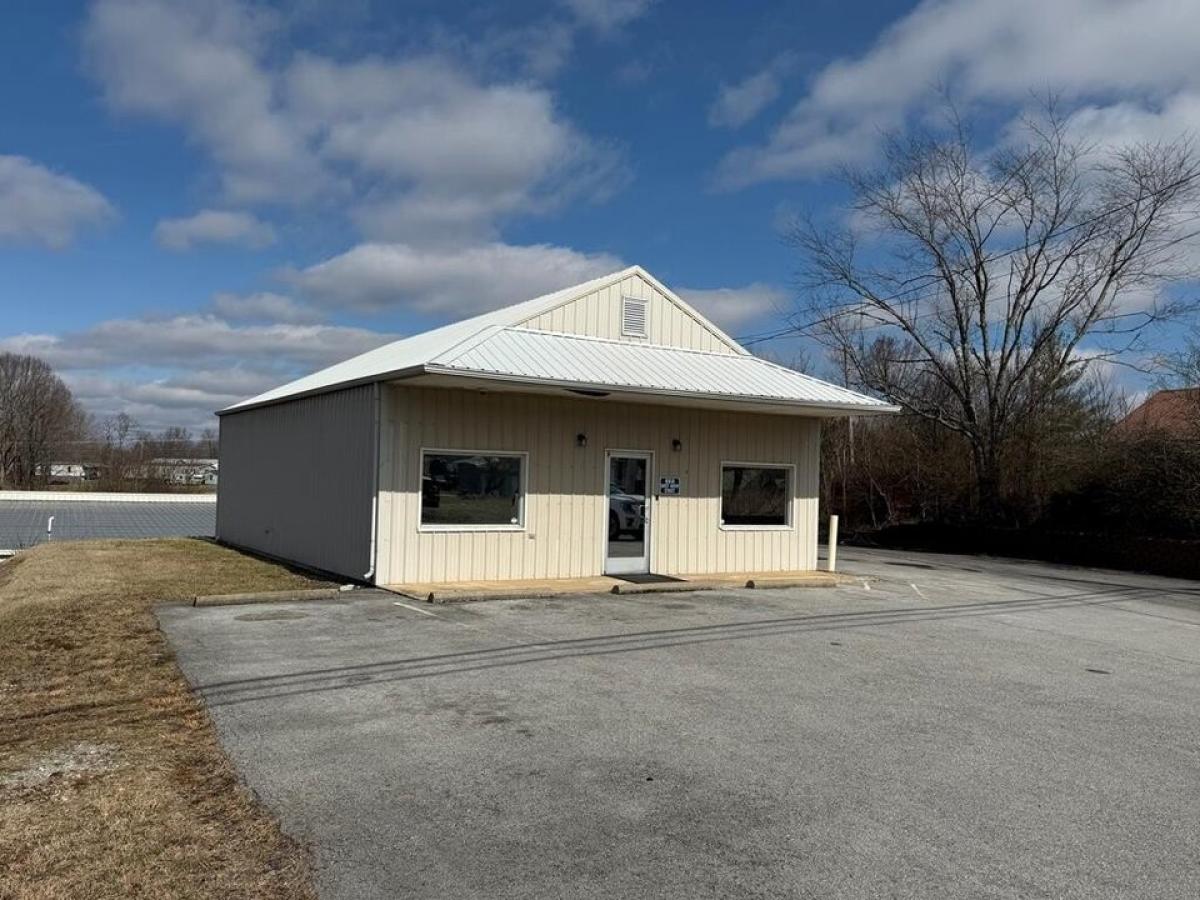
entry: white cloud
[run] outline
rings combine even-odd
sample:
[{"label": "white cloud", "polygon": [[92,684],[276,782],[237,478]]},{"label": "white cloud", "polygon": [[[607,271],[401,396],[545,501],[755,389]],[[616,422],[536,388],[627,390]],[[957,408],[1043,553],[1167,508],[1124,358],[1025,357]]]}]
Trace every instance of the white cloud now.
[{"label": "white cloud", "polygon": [[[1200,89],[1200,69],[1194,65],[1196,41],[1200,36],[1200,4],[1162,0],[1122,3],[1105,0],[1060,0],[1049,5],[1041,0],[926,0],[884,32],[867,53],[828,64],[813,80],[806,95],[787,114],[764,145],[741,147],[722,160],[718,181],[731,188],[771,179],[817,174],[837,164],[866,162],[874,158],[881,131],[896,128],[925,111],[939,83],[944,84],[958,102],[1023,105],[1031,95],[1054,91],[1068,103],[1118,111],[1125,104],[1143,110],[1164,109],[1183,91]],[[1196,118],[1174,122],[1173,134],[1200,124]]]},{"label": "white cloud", "polygon": [[548,245],[517,246],[499,243],[461,248],[419,248],[404,244],[366,243],[316,265],[286,275],[313,303],[329,309],[350,309],[370,312],[400,308],[422,314],[458,318],[526,299],[620,269],[623,262],[610,254],[586,254],[564,247]]},{"label": "white cloud", "polygon": [[20,334],[0,339],[0,351],[34,354],[61,371],[123,366],[157,366],[176,367],[242,365],[251,360],[262,366],[318,368],[371,349],[393,337],[364,329],[329,325],[261,324],[237,326],[210,314],[190,314],[164,318],[137,318],[106,320],[83,330],[61,334]]},{"label": "white cloud", "polygon": [[321,317],[319,312],[293,298],[273,292],[264,291],[244,295],[222,292],[215,295],[212,304],[214,312],[221,317],[232,320],[246,320],[296,324],[306,324],[318,321]]},{"label": "white cloud", "polygon": [[56,173],[24,157],[0,155],[0,240],[39,243],[57,250],[67,246],[81,228],[102,224],[111,219],[115,213],[110,203],[95,189],[71,177]]},{"label": "white cloud", "polygon": [[220,167],[228,196],[245,201],[307,197],[327,186],[327,180],[302,133],[278,103],[273,75],[261,65],[273,24],[269,16],[231,0],[203,0],[193,3],[169,3],[158,0],[101,0],[93,5],[83,31],[83,43],[89,66],[102,83],[107,101],[117,110],[148,115],[185,125],[191,137],[211,152]]},{"label": "white cloud", "polygon": [[526,25],[493,28],[481,35],[440,31],[426,44],[432,48],[440,46],[452,55],[465,59],[479,72],[514,73],[522,78],[545,80],[557,75],[568,63],[572,57],[578,29],[575,24],[549,18]]},{"label": "white cloud", "polygon": [[[200,409],[209,414],[217,409],[237,402],[245,396],[239,391],[222,387],[216,390],[207,390],[184,384],[170,378],[142,381],[134,381],[97,375],[67,373],[65,380],[75,396],[95,415],[101,416],[129,410],[134,405],[144,414],[148,408],[154,408],[159,416],[181,409],[192,411]],[[179,424],[168,420],[165,424]]]},{"label": "white cloud", "polygon": [[1184,90],[1158,103],[1144,103],[1133,101],[1125,101],[1104,105],[1091,104],[1078,108],[1071,115],[1067,125],[1073,133],[1087,144],[1116,145],[1135,143],[1141,141],[1168,141],[1176,139],[1184,132],[1194,135],[1200,132],[1200,83],[1195,90]]},{"label": "white cloud", "polygon": [[194,369],[179,373],[164,380],[163,383],[173,386],[208,393],[242,398],[260,393],[278,385],[277,377],[273,372],[237,366],[218,370]]},{"label": "white cloud", "polygon": [[[98,0],[84,28],[84,46],[89,63],[113,109],[152,116],[180,125],[218,164],[227,198],[237,202],[338,202],[372,237],[413,241],[475,240],[495,233],[496,222],[507,215],[546,212],[571,199],[603,199],[627,178],[621,152],[582,133],[559,112],[550,91],[525,79],[485,80],[472,65],[444,54],[338,59],[287,51],[273,16],[234,0],[212,0],[183,4],[154,0]],[[570,30],[547,25],[539,31],[560,33],[547,57],[527,64],[550,71],[570,40]]]},{"label": "white cloud", "polygon": [[164,247],[175,250],[186,250],[202,243],[222,243],[235,244],[251,248],[262,248],[275,242],[276,235],[273,227],[247,212],[204,209],[189,217],[161,220],[155,227],[155,239]]},{"label": "white cloud", "polygon": [[278,385],[280,375],[233,369],[220,372],[181,373],[159,378],[139,379],[86,372],[65,372],[62,376],[77,400],[98,420],[122,412],[133,417],[141,428],[155,432],[170,426],[181,426],[197,430],[216,427],[215,411]]},{"label": "white cloud", "polygon": [[781,90],[781,80],[794,65],[794,57],[790,54],[783,54],[764,68],[735,84],[722,84],[708,114],[709,124],[715,127],[738,128],[753,119],[777,99]]},{"label": "white cloud", "polygon": [[788,299],[787,291],[777,286],[756,282],[742,287],[707,289],[678,288],[677,292],[684,300],[725,330],[734,331],[751,322],[772,314],[783,308]]},{"label": "white cloud", "polygon": [[28,353],[44,359],[60,373],[89,413],[100,417],[122,411],[134,416],[142,427],[157,429],[170,425],[211,428],[213,411],[302,375],[395,340],[397,335],[334,325],[266,324],[235,325],[209,313],[159,318],[112,319],[81,330],[58,335],[20,334],[0,339],[0,352]]},{"label": "white cloud", "polygon": [[560,0],[556,8],[543,9],[530,21],[520,21],[520,11],[515,9],[516,16],[505,16],[484,27],[466,31],[438,22],[410,43],[424,48],[427,54],[443,55],[464,61],[479,76],[491,75],[506,79],[545,81],[557,75],[578,56],[575,52],[581,32],[590,31],[604,39],[612,38],[623,27],[648,12],[656,0]]},{"label": "white cloud", "polygon": [[531,84],[482,84],[443,58],[423,57],[397,62],[370,60],[345,65],[306,55],[292,64],[287,77],[288,106],[306,131],[320,132],[322,157],[349,165],[372,180],[374,188],[358,207],[356,219],[370,236],[426,242],[455,236],[489,234],[496,219],[513,213],[545,211],[575,197],[600,198],[623,181],[623,170],[618,152],[587,138],[557,114],[551,93]]},{"label": "white cloud", "polygon": [[645,15],[656,0],[562,0],[563,5],[567,7],[581,23],[603,33],[614,31]]}]

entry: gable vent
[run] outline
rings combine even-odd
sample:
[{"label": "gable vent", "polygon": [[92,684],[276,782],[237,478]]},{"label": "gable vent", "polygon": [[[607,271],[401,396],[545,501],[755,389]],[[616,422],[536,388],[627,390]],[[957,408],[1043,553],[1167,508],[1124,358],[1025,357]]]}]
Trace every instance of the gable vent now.
[{"label": "gable vent", "polygon": [[621,332],[623,336],[647,337],[647,301],[624,297],[622,301]]}]

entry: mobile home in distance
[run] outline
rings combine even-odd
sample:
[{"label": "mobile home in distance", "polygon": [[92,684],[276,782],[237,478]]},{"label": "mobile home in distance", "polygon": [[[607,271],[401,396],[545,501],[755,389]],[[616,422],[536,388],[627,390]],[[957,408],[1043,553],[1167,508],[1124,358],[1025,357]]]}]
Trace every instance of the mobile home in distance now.
[{"label": "mobile home in distance", "polygon": [[644,574],[678,575],[797,571],[816,569],[820,419],[895,411],[887,403],[755,357],[643,269],[635,267],[384,346],[220,411],[220,462],[217,537],[225,542],[329,572],[382,585]]}]

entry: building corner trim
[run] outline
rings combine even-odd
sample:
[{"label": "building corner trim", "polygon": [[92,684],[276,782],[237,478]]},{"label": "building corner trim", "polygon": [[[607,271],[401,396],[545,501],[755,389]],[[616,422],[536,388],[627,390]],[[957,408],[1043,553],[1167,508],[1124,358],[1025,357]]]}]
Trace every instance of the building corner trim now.
[{"label": "building corner trim", "polygon": [[369,568],[362,578],[371,583],[375,582],[377,563],[379,495],[379,477],[381,426],[381,391],[380,384],[377,380],[373,385],[373,446],[371,512],[369,551]]}]

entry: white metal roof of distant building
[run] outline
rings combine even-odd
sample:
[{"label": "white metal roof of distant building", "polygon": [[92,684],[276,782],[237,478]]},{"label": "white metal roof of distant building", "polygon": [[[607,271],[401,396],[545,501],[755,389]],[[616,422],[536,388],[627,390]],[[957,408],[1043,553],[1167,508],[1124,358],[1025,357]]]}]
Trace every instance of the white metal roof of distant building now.
[{"label": "white metal roof of distant building", "polygon": [[[863,414],[893,412],[896,406],[753,356],[637,265],[627,269],[518,304],[396,341],[221,410],[225,414],[345,387],[373,382],[431,376],[467,378],[535,388],[559,388],[582,393],[662,396],[683,399],[742,402],[811,410],[843,411]],[[688,313],[706,324],[734,353],[705,352],[662,345],[537,330],[518,326],[531,318],[632,275],[643,277]]]}]

